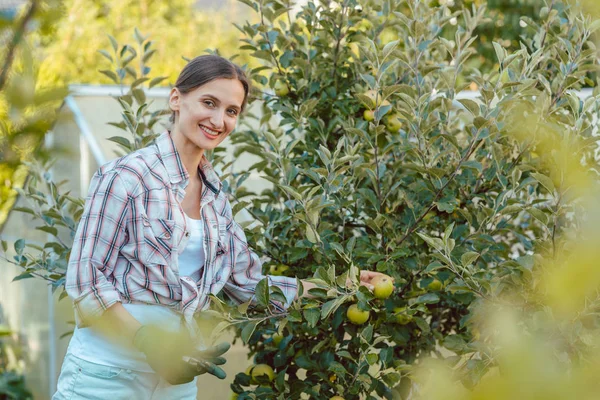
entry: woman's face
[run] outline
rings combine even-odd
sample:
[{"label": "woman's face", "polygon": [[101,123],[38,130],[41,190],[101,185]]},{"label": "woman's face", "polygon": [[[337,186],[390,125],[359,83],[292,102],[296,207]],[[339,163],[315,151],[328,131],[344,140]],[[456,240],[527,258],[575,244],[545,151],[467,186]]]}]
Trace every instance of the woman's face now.
[{"label": "woman's face", "polygon": [[218,146],[235,128],[244,98],[244,88],[240,81],[236,79],[219,78],[211,81],[185,94],[180,93],[177,88],[172,88],[169,100],[170,108],[176,112],[176,116],[173,130],[174,134],[180,134],[199,148],[205,150],[211,150]]}]

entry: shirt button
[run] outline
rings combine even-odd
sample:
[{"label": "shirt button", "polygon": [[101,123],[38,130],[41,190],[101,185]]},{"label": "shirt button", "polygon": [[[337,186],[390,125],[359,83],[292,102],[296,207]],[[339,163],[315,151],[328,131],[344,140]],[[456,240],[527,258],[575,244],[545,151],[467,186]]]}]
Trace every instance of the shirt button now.
[{"label": "shirt button", "polygon": [[143,220],[143,225],[147,227],[151,225],[150,224],[148,220],[146,219]]},{"label": "shirt button", "polygon": [[171,237],[172,236],[168,233],[167,232],[164,236],[165,239],[170,239]]}]

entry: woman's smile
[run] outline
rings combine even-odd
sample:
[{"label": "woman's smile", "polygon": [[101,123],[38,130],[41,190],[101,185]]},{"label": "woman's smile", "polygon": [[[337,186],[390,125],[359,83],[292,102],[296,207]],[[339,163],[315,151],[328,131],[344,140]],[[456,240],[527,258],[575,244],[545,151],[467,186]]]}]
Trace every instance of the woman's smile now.
[{"label": "woman's smile", "polygon": [[216,131],[205,126],[199,124],[200,129],[201,129],[206,137],[212,140],[217,139],[220,133],[219,131]]}]

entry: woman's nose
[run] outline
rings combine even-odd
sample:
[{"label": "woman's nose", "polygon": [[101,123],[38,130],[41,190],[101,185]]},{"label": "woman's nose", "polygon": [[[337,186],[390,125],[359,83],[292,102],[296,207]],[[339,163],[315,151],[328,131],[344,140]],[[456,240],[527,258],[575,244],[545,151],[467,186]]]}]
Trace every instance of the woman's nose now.
[{"label": "woman's nose", "polygon": [[212,124],[214,129],[219,130],[223,129],[224,123],[224,111],[220,110],[215,110],[211,115],[210,120],[211,124]]}]

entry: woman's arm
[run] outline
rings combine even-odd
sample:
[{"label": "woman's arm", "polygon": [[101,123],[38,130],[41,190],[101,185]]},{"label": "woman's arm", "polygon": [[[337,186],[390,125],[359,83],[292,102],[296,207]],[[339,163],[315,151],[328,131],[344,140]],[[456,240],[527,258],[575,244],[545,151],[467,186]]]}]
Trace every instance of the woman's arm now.
[{"label": "woman's arm", "polygon": [[118,259],[119,252],[126,239],[126,225],[130,210],[128,193],[124,183],[116,172],[99,170],[94,176],[91,182],[87,201],[75,235],[66,274],[65,290],[73,300],[75,312],[75,318],[77,326],[82,328],[96,320],[107,310],[117,303],[121,303],[121,296],[107,277],[112,274]]}]

